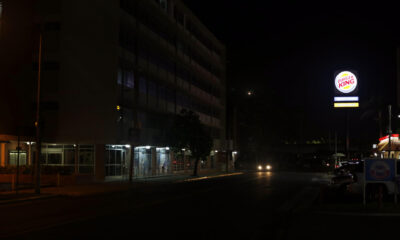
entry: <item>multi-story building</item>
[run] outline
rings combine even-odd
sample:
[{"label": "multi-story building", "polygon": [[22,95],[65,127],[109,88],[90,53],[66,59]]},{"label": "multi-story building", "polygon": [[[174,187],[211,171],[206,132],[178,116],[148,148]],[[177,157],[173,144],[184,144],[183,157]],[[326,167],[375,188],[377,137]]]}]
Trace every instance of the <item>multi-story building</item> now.
[{"label": "multi-story building", "polygon": [[[205,167],[218,168],[226,166],[224,161],[218,162],[214,152],[223,151],[225,147],[226,98],[225,48],[208,29],[204,26],[180,0],[0,0],[0,78],[0,166],[15,164],[18,135],[21,143],[19,154],[21,164],[33,164],[35,144],[34,131],[38,76],[38,65],[41,66],[40,99],[40,121],[42,141],[41,161],[44,165],[69,166],[77,174],[94,174],[98,180],[108,176],[127,176],[130,168],[134,176],[141,176],[168,173],[185,169],[190,165],[190,161],[172,157],[168,147],[167,131],[172,122],[173,116],[185,108],[197,113],[214,138],[214,148]],[[39,48],[42,44],[42,59],[39,64]]]}]

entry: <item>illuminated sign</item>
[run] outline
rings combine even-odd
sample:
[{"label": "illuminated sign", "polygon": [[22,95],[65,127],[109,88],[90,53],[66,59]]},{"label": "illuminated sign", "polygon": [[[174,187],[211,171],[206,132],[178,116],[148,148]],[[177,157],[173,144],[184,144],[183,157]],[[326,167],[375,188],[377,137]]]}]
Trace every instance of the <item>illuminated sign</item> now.
[{"label": "illuminated sign", "polygon": [[346,71],[342,71],[337,75],[335,79],[335,83],[336,89],[342,93],[346,93],[345,94],[353,92],[356,89],[357,85],[357,78],[352,72]]},{"label": "illuminated sign", "polygon": [[353,97],[334,97],[334,101],[337,102],[349,102],[354,101],[358,102],[359,101],[359,97],[355,96]]},{"label": "illuminated sign", "polygon": [[334,107],[337,108],[357,108],[359,107],[359,103],[357,102],[350,102],[346,103],[345,102],[341,103],[334,103]]},{"label": "illuminated sign", "polygon": [[[381,142],[385,142],[389,140],[389,135],[379,138],[380,143]],[[393,140],[398,141],[399,139],[399,134],[392,134],[391,136],[391,140]]]},{"label": "illuminated sign", "polygon": [[334,91],[334,108],[358,108],[359,106],[358,88],[358,79],[356,71],[344,70],[335,72],[334,76],[334,82],[335,86]]}]

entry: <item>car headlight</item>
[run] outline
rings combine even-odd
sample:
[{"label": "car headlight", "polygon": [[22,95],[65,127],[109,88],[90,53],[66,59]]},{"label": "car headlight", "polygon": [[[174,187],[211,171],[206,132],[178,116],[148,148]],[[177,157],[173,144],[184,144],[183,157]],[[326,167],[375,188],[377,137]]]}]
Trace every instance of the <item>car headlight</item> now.
[{"label": "car headlight", "polygon": [[266,167],[267,170],[270,170],[271,168],[270,164],[269,166],[268,164]]},{"label": "car headlight", "polygon": [[258,169],[261,170],[262,170],[262,166],[258,166]]}]

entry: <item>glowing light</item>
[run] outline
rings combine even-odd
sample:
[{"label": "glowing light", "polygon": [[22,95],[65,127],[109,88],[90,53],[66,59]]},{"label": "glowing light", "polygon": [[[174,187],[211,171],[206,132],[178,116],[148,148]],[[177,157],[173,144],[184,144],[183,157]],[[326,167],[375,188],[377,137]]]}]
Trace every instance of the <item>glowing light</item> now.
[{"label": "glowing light", "polygon": [[116,108],[117,111],[120,111],[121,109],[120,105],[117,105]]},{"label": "glowing light", "polygon": [[170,150],[170,148],[168,147],[165,148],[166,150]]},{"label": "glowing light", "polygon": [[131,145],[128,144],[124,146],[129,149],[130,147],[131,149]]},{"label": "glowing light", "polygon": [[150,146],[146,146],[146,149],[150,149],[152,147]]},{"label": "glowing light", "polygon": [[353,108],[353,107],[357,108],[359,107],[359,103],[357,102],[351,102],[347,103],[334,103],[334,107],[337,108]]},{"label": "glowing light", "polygon": [[257,169],[262,170],[262,166],[261,165],[257,167],[259,168]]},{"label": "glowing light", "polygon": [[267,170],[271,170],[271,166],[269,165],[267,165],[266,168]]}]

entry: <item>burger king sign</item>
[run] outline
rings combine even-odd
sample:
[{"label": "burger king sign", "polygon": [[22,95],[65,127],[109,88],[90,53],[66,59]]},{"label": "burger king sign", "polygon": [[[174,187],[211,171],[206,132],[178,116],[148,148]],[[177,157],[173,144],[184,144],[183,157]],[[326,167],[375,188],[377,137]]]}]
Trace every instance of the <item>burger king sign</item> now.
[{"label": "burger king sign", "polygon": [[340,92],[344,94],[347,94],[352,92],[356,89],[357,85],[357,77],[352,72],[348,71],[343,71],[336,75],[335,79],[335,83],[336,89]]}]

